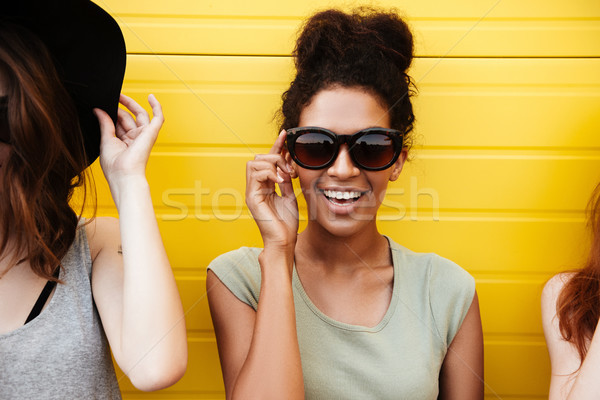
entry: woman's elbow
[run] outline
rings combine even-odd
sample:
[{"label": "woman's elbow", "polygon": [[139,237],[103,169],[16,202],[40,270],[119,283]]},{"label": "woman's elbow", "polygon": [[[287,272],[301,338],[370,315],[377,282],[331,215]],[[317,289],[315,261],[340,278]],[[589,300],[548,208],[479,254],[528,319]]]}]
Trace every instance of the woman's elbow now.
[{"label": "woman's elbow", "polygon": [[187,356],[180,359],[174,360],[173,359],[160,365],[156,364],[151,366],[147,366],[142,368],[134,368],[128,375],[131,382],[137,389],[148,392],[163,389],[173,385],[181,379],[185,373],[187,368]]}]

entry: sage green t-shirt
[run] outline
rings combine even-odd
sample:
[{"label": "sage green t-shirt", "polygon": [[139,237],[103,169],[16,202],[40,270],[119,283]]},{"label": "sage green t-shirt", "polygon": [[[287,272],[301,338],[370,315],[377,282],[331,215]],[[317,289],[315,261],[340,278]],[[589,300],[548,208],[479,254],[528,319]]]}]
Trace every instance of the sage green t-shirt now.
[{"label": "sage green t-shirt", "polygon": [[[389,307],[384,317],[376,327],[366,327],[346,324],[329,318],[315,306],[305,292],[295,270],[293,277],[295,310],[305,389],[306,399],[332,400],[339,399],[390,399],[399,400],[437,399],[440,369],[448,348],[459,328],[473,300],[475,289],[474,280],[467,272],[453,262],[431,253],[415,253],[397,244],[388,238],[393,259],[394,271],[393,293]],[[245,247],[219,256],[208,266],[239,300],[256,309],[260,291],[261,275],[258,257],[262,249]]]}]

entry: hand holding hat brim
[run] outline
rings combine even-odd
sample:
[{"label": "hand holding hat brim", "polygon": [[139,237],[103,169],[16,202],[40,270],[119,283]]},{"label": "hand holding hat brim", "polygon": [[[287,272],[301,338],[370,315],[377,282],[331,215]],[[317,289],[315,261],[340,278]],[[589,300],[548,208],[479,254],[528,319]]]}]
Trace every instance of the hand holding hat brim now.
[{"label": "hand holding hat brim", "polygon": [[151,150],[154,144],[164,121],[161,105],[154,95],[148,95],[148,101],[152,108],[153,117],[151,119],[146,111],[132,99],[124,95],[120,95],[121,102],[131,113],[120,110],[116,129],[107,113],[99,109],[94,109],[100,125],[101,134],[100,159],[101,166],[111,189],[115,202],[118,202],[119,187],[129,179],[145,178],[145,171]]}]

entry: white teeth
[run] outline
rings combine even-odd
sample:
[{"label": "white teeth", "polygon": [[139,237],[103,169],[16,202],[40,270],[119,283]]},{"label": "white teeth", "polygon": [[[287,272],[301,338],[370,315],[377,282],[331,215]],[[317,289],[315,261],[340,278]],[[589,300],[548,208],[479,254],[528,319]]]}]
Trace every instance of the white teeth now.
[{"label": "white teeth", "polygon": [[344,199],[346,200],[359,198],[361,196],[361,192],[353,191],[349,191],[351,192],[346,191],[342,192],[343,191],[324,190],[323,193],[324,193],[326,197],[330,198],[339,199],[339,200]]}]

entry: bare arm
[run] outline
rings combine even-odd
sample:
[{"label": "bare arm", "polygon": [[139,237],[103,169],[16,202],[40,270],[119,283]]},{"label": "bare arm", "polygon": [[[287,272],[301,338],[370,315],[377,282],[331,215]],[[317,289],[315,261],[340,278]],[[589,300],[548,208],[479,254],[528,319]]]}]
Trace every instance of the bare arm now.
[{"label": "bare arm", "polygon": [[[296,328],[292,286],[292,272],[294,251],[298,226],[297,206],[286,164],[281,154],[285,137],[282,133],[268,155],[258,155],[255,160],[248,163],[246,201],[260,229],[265,248],[259,257],[261,272],[261,290],[256,312],[234,296],[213,273],[209,272],[207,280],[207,292],[218,344],[227,399],[305,399],[301,363]],[[282,196],[275,194],[275,182],[280,186]]]},{"label": "bare arm", "polygon": [[441,368],[440,377],[440,391],[439,398],[446,400],[482,400],[484,395],[483,352],[483,337],[477,292],[459,330],[451,343]]},{"label": "bare arm", "polygon": [[[304,398],[303,383],[295,320],[291,279],[283,267],[280,273],[276,272],[269,277],[263,274],[261,289],[257,311],[238,300],[212,272],[208,273],[207,286],[209,302],[217,339],[227,399],[284,399]],[[276,267],[272,264],[267,267],[274,269]]]},{"label": "bare arm", "polygon": [[560,332],[558,320],[556,316],[556,302],[562,288],[570,276],[564,274],[559,274],[551,279],[544,288],[542,295],[542,318],[545,336],[551,362],[551,380],[549,396],[550,400],[576,400],[598,399],[600,395],[600,381],[598,377],[600,370],[600,333],[597,327],[592,339],[585,360],[581,363],[577,350],[571,343],[564,340]]},{"label": "bare arm", "polygon": [[[111,120],[105,112],[96,111],[102,129],[101,164],[119,213],[120,222],[98,219],[91,236],[96,249],[93,265],[93,295],[112,351],[116,361],[135,386],[142,390],[156,390],[173,384],[184,374],[187,364],[187,339],[182,305],[172,272],[157,225],[145,175],[145,168],[150,152],[163,121],[161,106],[152,95],[149,99],[153,109],[154,118],[150,121],[148,114],[132,100],[122,95],[121,102],[135,114],[136,120],[127,112],[120,110],[116,133]],[[122,243],[122,255],[117,251]]]}]

